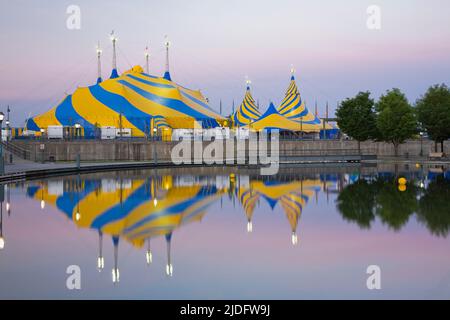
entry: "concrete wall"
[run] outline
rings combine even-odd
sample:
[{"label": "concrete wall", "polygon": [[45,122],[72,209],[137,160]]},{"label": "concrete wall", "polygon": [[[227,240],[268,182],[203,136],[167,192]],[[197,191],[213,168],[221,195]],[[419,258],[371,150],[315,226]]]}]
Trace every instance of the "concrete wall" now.
[{"label": "concrete wall", "polygon": [[[74,161],[79,153],[81,161],[153,161],[155,157],[160,161],[171,161],[171,150],[178,142],[170,142],[139,140],[120,141],[116,140],[112,141],[87,140],[73,141],[37,141],[17,140],[13,143],[31,152],[31,160],[38,161],[46,160],[67,161]],[[335,154],[339,155],[357,152],[357,141],[335,140],[296,141],[280,141],[280,155],[314,155]],[[422,148],[424,157],[434,150],[434,143],[430,141],[423,141],[422,146],[420,141],[412,140],[400,146],[399,156],[418,157]],[[361,145],[362,155],[376,155],[380,158],[394,156],[394,147],[389,143],[363,142]],[[446,154],[450,154],[450,141],[446,141],[444,150]],[[203,148],[211,143],[203,142]],[[248,149],[248,143],[243,147]],[[191,154],[195,153],[192,147]],[[224,146],[224,155],[226,151]]]}]

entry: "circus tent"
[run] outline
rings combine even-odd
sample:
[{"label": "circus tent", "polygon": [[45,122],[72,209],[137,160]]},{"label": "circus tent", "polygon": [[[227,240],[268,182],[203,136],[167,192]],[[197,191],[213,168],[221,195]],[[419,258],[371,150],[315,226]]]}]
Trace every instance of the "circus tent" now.
[{"label": "circus tent", "polygon": [[26,130],[38,132],[42,129],[46,130],[50,126],[57,126],[72,127],[77,124],[81,126],[85,137],[95,137],[95,128],[109,126],[119,128],[128,128],[132,130],[132,136],[140,137],[150,134],[152,125],[152,119],[156,120],[156,125],[163,123],[172,128],[207,128],[219,126],[225,119],[212,109],[201,92],[186,88],[172,81],[170,76],[158,77],[145,73],[139,65],[119,76],[112,75],[110,79],[104,81],[88,87],[79,87],[72,94],[65,96],[58,105],[45,113],[26,120]]},{"label": "circus tent", "polygon": [[311,132],[319,132],[320,130],[319,125],[315,124],[299,122],[294,121],[282,115],[276,110],[275,106],[271,103],[267,111],[256,121],[250,124],[249,123],[249,128],[254,131],[271,130],[281,130]]},{"label": "circus tent", "polygon": [[290,82],[284,98],[277,110],[280,114],[289,119],[297,122],[301,122],[308,125],[314,125],[317,130],[315,131],[326,129],[333,129],[332,125],[326,124],[324,125],[323,121],[318,118],[317,116],[310,112],[302,98],[300,92],[295,81],[295,77],[292,73]]},{"label": "circus tent", "polygon": [[248,125],[253,122],[260,118],[261,114],[259,110],[251,93],[249,84],[247,85],[246,92],[243,100],[240,106],[232,116],[233,122],[236,127]]}]

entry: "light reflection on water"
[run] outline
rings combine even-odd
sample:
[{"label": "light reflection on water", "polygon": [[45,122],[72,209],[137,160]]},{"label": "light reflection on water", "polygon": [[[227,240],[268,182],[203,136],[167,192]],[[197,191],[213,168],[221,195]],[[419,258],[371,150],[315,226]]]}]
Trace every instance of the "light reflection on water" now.
[{"label": "light reflection on water", "polygon": [[[0,189],[2,204],[0,236],[0,297],[5,298],[229,298],[428,298],[448,298],[450,294],[450,265],[448,236],[450,224],[450,174],[442,169],[417,168],[405,170],[346,167],[340,168],[286,168],[277,176],[263,177],[246,170],[234,171],[176,170],[114,172],[64,177],[10,184]],[[371,264],[379,264],[383,273],[383,289],[376,292],[366,289],[366,267]],[[79,265],[82,271],[82,290],[68,291],[65,286],[67,265]],[[399,176],[407,177],[407,185],[398,185]]]}]

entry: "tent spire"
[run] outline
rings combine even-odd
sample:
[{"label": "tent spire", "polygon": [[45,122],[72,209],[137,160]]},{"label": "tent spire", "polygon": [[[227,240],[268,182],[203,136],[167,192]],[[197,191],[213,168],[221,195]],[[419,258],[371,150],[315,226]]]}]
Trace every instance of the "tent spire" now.
[{"label": "tent spire", "polygon": [[166,51],[166,62],[164,78],[170,81],[171,81],[171,78],[169,70],[169,48],[171,44],[169,40],[168,41],[168,37],[166,34],[165,38],[165,42],[164,43]]},{"label": "tent spire", "polygon": [[150,55],[148,45],[145,49],[145,52],[144,56],[145,54],[146,64],[146,73],[149,74],[149,59]]},{"label": "tent spire", "polygon": [[317,118],[318,114],[318,110],[317,99],[315,102],[315,115]]},{"label": "tent spire", "polygon": [[291,63],[291,80],[295,80],[295,69]]},{"label": "tent spire", "polygon": [[98,77],[97,80],[97,84],[98,84],[102,82],[101,71],[101,60],[102,50],[100,46],[100,42],[99,40],[96,48],[97,58]]},{"label": "tent spire", "polygon": [[248,79],[248,76],[246,76],[246,82],[245,80],[246,84],[246,89],[249,90],[250,90],[250,89],[251,80]]},{"label": "tent spire", "polygon": [[117,38],[114,33],[114,30],[113,30],[110,35],[110,40],[112,41],[113,49],[112,69],[111,77],[109,78],[117,78],[118,76],[117,68],[116,53],[116,43],[118,39]]}]

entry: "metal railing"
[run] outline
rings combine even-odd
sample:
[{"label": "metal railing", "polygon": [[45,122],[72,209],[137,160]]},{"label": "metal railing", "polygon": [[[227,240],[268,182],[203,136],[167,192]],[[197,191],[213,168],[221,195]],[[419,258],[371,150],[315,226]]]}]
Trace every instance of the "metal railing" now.
[{"label": "metal railing", "polygon": [[7,142],[2,141],[0,142],[4,150],[6,150],[15,155],[21,158],[26,160],[30,160],[31,158],[31,151],[24,148],[18,146],[12,142],[11,141],[7,141]]}]

